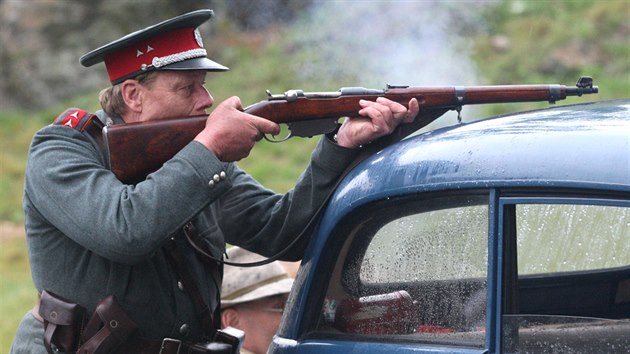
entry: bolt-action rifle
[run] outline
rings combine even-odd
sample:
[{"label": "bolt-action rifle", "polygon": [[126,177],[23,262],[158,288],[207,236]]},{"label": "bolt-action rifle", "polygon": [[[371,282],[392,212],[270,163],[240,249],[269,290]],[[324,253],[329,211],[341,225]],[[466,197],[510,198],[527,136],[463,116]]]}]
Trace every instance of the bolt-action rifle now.
[{"label": "bolt-action rifle", "polygon": [[[566,97],[597,93],[598,88],[590,77],[581,77],[573,88],[562,85],[506,85],[484,86],[450,86],[428,87],[388,86],[384,90],[355,87],[343,88],[336,92],[315,92],[309,93],[298,90],[291,90],[279,95],[274,95],[267,91],[268,98],[245,108],[245,112],[268,119],[279,124],[286,124],[290,132],[285,138],[273,141],[279,142],[294,136],[309,137],[334,131],[338,126],[338,118],[349,116],[356,116],[360,109],[359,100],[375,100],[379,97],[384,97],[402,104],[406,106],[411,98],[416,98],[420,105],[420,111],[413,123],[401,124],[393,133],[374,142],[369,145],[381,148],[405,137],[430,123],[449,110],[461,111],[462,105],[501,103],[546,101],[553,103]],[[150,173],[160,168],[162,164],[171,158],[205,128],[207,116],[190,117],[146,122],[115,125],[104,127],[102,131],[105,151],[109,167],[120,180],[126,183],[134,183],[142,180]]]}]

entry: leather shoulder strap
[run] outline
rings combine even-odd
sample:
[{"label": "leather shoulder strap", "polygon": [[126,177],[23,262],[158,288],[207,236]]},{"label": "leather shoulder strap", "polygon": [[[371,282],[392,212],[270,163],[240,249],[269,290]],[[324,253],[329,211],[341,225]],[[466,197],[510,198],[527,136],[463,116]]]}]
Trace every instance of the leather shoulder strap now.
[{"label": "leather shoulder strap", "polygon": [[192,275],[187,268],[184,257],[179,250],[175,241],[172,237],[163,248],[169,262],[179,276],[182,283],[194,306],[207,339],[213,339],[217,329],[214,325],[215,320],[211,310],[205,302],[197,285]]}]

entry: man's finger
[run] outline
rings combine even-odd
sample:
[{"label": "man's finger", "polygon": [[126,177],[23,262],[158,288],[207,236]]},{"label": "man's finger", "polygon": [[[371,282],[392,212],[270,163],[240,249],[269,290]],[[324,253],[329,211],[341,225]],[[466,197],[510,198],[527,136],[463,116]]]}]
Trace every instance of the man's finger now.
[{"label": "man's finger", "polygon": [[403,121],[406,123],[410,123],[414,121],[415,117],[418,115],[420,108],[419,109],[419,104],[416,98],[412,98],[409,102],[409,108],[407,112],[407,115]]},{"label": "man's finger", "polygon": [[392,101],[383,97],[377,98],[377,103],[381,104],[387,107],[391,111],[393,115],[396,120],[401,120],[409,123],[409,112],[408,108],[398,102]]},{"label": "man's finger", "polygon": [[280,133],[280,125],[270,120],[257,116],[249,114],[252,123],[263,135],[266,134],[276,135]]}]

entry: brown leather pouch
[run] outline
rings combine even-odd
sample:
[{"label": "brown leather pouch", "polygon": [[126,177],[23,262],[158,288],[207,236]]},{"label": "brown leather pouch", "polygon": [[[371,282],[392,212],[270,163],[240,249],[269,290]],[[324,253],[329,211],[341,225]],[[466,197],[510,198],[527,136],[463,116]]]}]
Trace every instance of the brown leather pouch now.
[{"label": "brown leather pouch", "polygon": [[44,341],[48,353],[53,354],[52,343],[59,351],[71,353],[76,352],[80,342],[81,334],[86,317],[86,310],[81,306],[71,302],[59,296],[44,290],[41,295],[39,310],[39,314],[43,318],[45,329]]},{"label": "brown leather pouch", "polygon": [[129,318],[120,305],[117,304],[113,296],[108,296],[102,300],[97,306],[92,316],[88,322],[83,333],[82,338],[83,345],[79,349],[79,353],[99,354],[112,353],[122,344],[126,342],[129,338],[137,329],[137,325]]}]

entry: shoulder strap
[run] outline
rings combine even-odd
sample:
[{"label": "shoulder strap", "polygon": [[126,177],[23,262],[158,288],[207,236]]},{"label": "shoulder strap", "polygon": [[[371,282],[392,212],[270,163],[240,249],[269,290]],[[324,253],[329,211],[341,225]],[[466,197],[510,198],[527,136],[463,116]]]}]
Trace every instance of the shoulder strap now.
[{"label": "shoulder strap", "polygon": [[179,250],[173,237],[164,246],[165,253],[169,262],[180,278],[186,292],[189,296],[192,302],[205,334],[208,340],[213,338],[217,329],[214,325],[216,314],[213,316],[212,312],[205,302],[197,285],[192,275],[187,268],[184,257]]},{"label": "shoulder strap", "polygon": [[77,108],[69,108],[62,113],[53,121],[52,125],[60,125],[75,129],[81,132],[85,130],[89,122],[93,120],[99,120],[95,115],[90,113],[87,111]]},{"label": "shoulder strap", "polygon": [[220,310],[221,296],[220,288],[221,289],[223,274],[223,263],[217,260],[213,257],[205,257],[204,254],[211,254],[210,249],[200,235],[198,231],[191,221],[184,226],[183,230],[188,242],[197,252],[195,252],[197,258],[209,266],[212,279],[218,289],[217,294],[217,306],[214,312],[214,324],[215,328],[220,329],[221,327]]},{"label": "shoulder strap", "polygon": [[77,108],[68,108],[53,121],[52,125],[59,125],[74,129],[80,132],[87,132],[96,142],[101,151],[104,152],[104,143],[102,131],[104,127],[103,123],[96,115],[84,110]]}]

